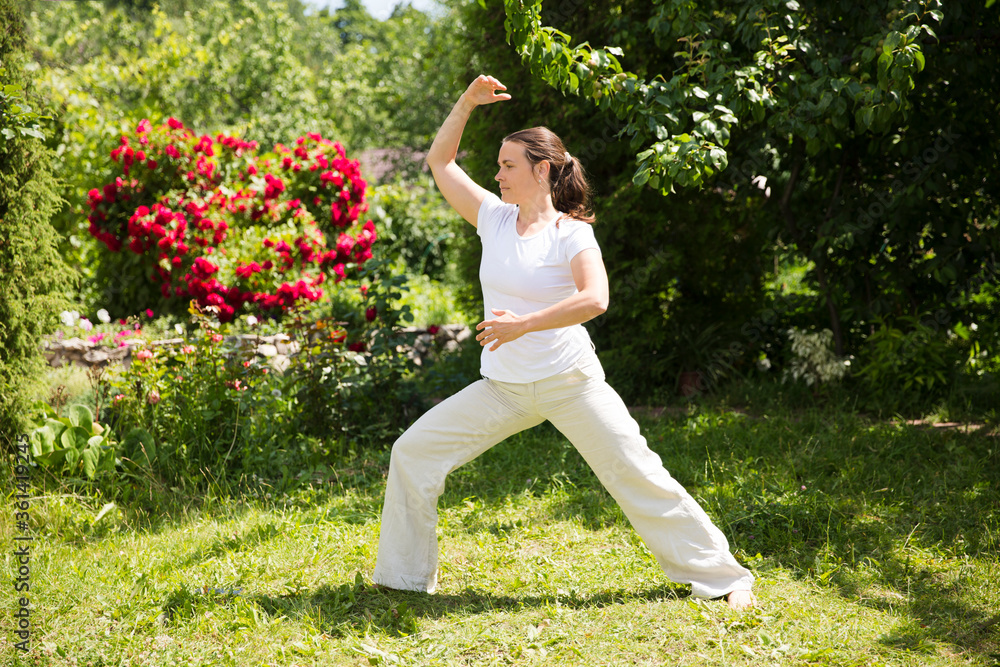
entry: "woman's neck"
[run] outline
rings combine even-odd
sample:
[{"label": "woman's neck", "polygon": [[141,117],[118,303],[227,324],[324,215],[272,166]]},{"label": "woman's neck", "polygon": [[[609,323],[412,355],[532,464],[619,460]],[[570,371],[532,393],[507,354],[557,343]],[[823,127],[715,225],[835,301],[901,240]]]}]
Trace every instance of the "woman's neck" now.
[{"label": "woman's neck", "polygon": [[546,197],[542,202],[529,202],[519,206],[518,225],[531,226],[539,224],[547,224],[560,216],[560,212],[553,206],[550,195]]}]

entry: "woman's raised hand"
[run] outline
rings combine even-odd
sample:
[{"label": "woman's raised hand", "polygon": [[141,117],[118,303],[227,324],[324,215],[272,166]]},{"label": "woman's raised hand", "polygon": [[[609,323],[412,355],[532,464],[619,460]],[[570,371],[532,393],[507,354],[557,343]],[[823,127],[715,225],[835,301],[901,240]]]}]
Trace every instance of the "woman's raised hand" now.
[{"label": "woman's raised hand", "polygon": [[485,75],[480,75],[471,83],[464,94],[467,99],[476,105],[482,105],[511,99],[511,95],[504,93],[497,93],[498,90],[502,91],[506,90],[506,86],[493,77]]}]

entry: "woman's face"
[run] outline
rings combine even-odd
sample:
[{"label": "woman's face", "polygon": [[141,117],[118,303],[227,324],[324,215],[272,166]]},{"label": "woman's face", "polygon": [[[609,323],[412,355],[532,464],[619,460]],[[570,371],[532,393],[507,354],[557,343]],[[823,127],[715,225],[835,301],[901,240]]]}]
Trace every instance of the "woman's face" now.
[{"label": "woman's face", "polygon": [[495,177],[499,184],[501,200],[506,203],[519,204],[530,200],[546,192],[544,177],[539,175],[539,166],[533,166],[528,159],[523,145],[509,140],[501,145],[498,160],[499,169]]}]

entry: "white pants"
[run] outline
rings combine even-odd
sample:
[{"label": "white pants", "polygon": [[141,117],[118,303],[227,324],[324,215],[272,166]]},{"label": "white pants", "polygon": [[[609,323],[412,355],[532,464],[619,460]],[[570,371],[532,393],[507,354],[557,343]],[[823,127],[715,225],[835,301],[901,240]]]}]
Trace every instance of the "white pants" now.
[{"label": "white pants", "polygon": [[372,580],[389,588],[433,592],[437,582],[437,501],[444,489],[446,475],[513,434],[550,420],[578,450],[616,501],[671,580],[692,585],[692,596],[710,598],[723,596],[734,590],[749,590],[755,577],[730,554],[727,539],[698,504],[664,468],[658,455],[651,451],[619,395],[605,382],[600,363],[593,357],[566,372],[533,383],[517,384],[481,379],[423,414],[393,445],[382,517],[378,555]]}]

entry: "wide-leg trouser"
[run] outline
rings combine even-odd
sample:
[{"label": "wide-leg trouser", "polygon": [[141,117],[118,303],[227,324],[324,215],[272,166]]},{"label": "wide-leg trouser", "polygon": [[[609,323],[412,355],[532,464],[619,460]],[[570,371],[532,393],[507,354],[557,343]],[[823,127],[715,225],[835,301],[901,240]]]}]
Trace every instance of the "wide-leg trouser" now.
[{"label": "wide-leg trouser", "polygon": [[665,470],[658,455],[651,451],[620,397],[604,380],[604,372],[595,358],[563,373],[534,383],[517,384],[481,379],[423,414],[393,445],[382,517],[378,554],[373,581],[391,588],[433,592],[437,582],[437,502],[449,473],[511,435],[550,420],[578,450],[619,505],[671,581],[691,584],[693,597],[716,598],[735,590],[749,590],[755,577],[731,555],[727,539],[685,489]]}]

